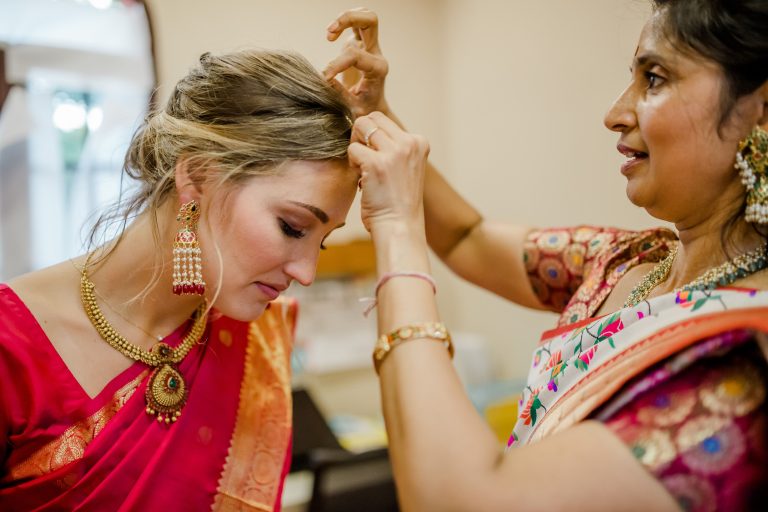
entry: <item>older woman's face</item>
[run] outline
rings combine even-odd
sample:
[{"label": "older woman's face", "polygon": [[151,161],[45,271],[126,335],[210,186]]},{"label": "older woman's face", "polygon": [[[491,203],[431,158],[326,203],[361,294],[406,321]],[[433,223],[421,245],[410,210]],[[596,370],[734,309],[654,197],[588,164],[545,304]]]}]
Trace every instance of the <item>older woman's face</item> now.
[{"label": "older woman's face", "polygon": [[610,129],[621,133],[618,148],[627,158],[620,171],[627,179],[627,195],[633,203],[646,209],[655,217],[675,223],[682,229],[704,222],[713,211],[730,211],[743,200],[744,190],[733,167],[738,141],[749,133],[756,119],[734,114],[740,110],[738,104],[718,132],[721,113],[720,101],[724,78],[721,68],[715,64],[676,50],[660,33],[658,13],[644,26],[632,65],[632,80],[605,116],[605,124]]},{"label": "older woman's face", "polygon": [[201,222],[200,230],[203,253],[203,272],[209,296],[215,291],[220,266],[216,254],[215,244],[220,249],[223,271],[220,292],[213,306],[227,316],[245,321],[258,317],[270,301],[275,299],[294,280],[306,286],[314,280],[318,257],[324,240],[332,231],[343,225],[356,192],[358,177],[344,162],[328,161],[296,161],[285,164],[278,175],[253,178],[235,192],[215,194],[201,205],[203,214],[208,210],[210,223]]}]

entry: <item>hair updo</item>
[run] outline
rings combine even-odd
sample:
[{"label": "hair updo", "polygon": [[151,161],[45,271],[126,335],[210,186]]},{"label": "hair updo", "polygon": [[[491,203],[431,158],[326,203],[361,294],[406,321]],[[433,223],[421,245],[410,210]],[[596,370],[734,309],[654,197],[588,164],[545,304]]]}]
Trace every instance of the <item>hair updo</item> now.
[{"label": "hair updo", "polygon": [[202,54],[198,65],[177,83],[165,107],[149,113],[132,138],[125,160],[124,173],[138,182],[138,191],[123,199],[99,218],[90,235],[91,246],[108,223],[121,222],[117,242],[121,238],[128,220],[143,212],[153,212],[153,229],[158,239],[157,209],[175,192],[174,170],[180,157],[185,158],[191,178],[197,182],[214,179],[221,185],[241,183],[252,176],[277,173],[281,163],[294,160],[322,160],[345,159],[351,134],[351,111],[340,96],[305,58],[293,52],[266,50],[245,50],[222,55]]}]

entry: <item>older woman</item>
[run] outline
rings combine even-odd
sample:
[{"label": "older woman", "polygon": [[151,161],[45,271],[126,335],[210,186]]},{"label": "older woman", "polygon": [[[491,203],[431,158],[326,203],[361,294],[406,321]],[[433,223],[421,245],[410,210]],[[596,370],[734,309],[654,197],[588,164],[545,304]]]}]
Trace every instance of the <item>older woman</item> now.
[{"label": "older woman", "polygon": [[[535,229],[486,223],[426,162],[428,148],[424,138],[406,133],[393,119],[382,92],[387,66],[378,49],[376,16],[366,10],[347,11],[329,26],[329,39],[336,39],[347,28],[354,28],[361,44],[351,45],[326,69],[328,79],[353,66],[363,73],[345,92],[360,116],[355,123],[349,159],[362,170],[363,214],[376,246],[381,277],[378,290],[380,336],[374,352],[400,500],[405,510],[473,511],[538,510],[748,510],[768,504],[768,413],[766,402],[768,339],[768,131],[768,3],[762,0],[656,0],[653,14],[640,35],[630,82],[605,116],[605,125],[619,135],[618,150],[628,158],[622,167],[631,203],[676,226],[676,233],[662,229],[634,232],[594,227]],[[519,304],[561,312],[557,328],[544,334],[534,356],[518,419],[505,454],[500,454],[495,438],[469,402],[450,363],[450,335],[439,321],[427,256],[427,242],[456,273]]]},{"label": "older woman", "polygon": [[359,175],[348,167],[346,155],[351,131],[350,112],[343,100],[303,58],[288,52],[243,51],[222,56],[202,55],[199,65],[177,84],[165,108],[151,114],[132,139],[125,170],[140,183],[136,195],[106,221],[136,219],[112,241],[91,250],[87,255],[20,277],[0,287],[0,510],[279,510],[282,485],[290,460],[291,418],[289,358],[296,308],[277,299],[293,280],[307,286],[313,281],[318,254],[325,236],[342,224],[356,192]]}]

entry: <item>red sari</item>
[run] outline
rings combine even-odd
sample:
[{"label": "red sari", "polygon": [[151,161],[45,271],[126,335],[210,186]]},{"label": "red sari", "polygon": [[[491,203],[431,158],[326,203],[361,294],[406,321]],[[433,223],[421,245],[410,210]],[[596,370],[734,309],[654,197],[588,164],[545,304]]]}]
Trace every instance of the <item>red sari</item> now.
[{"label": "red sari", "polygon": [[[274,302],[258,320],[248,324],[223,317],[209,322],[204,343],[194,347],[178,366],[191,390],[179,421],[167,427],[146,414],[144,394],[149,368],[138,361],[112,380],[94,399],[88,396],[70,372],[26,306],[10,288],[0,284],[0,510],[166,510],[279,511],[283,483],[290,461],[291,419],[289,357],[295,320],[295,304]],[[180,343],[188,326],[183,324],[163,341],[173,347]]]}]

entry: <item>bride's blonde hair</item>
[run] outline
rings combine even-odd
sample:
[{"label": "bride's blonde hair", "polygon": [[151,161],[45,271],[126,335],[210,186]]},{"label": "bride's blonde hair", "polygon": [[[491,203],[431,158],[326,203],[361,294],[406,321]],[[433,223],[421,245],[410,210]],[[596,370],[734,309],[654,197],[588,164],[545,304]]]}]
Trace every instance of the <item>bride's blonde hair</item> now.
[{"label": "bride's blonde hair", "polygon": [[[178,159],[184,157],[192,181],[216,181],[222,185],[235,185],[255,176],[277,172],[281,163],[293,160],[322,160],[345,159],[351,133],[351,112],[341,97],[305,58],[293,52],[266,50],[244,50],[222,55],[202,54],[198,65],[177,83],[165,107],[149,113],[132,138],[125,160],[124,173],[138,183],[138,190],[114,205],[98,219],[89,236],[89,250],[97,245],[109,226],[118,223],[117,236],[108,249],[99,255],[99,259],[107,258],[122,239],[127,223],[139,214],[149,212],[156,244],[159,240],[158,210],[175,192],[174,172]],[[162,251],[158,251],[158,263],[162,257]]]}]

